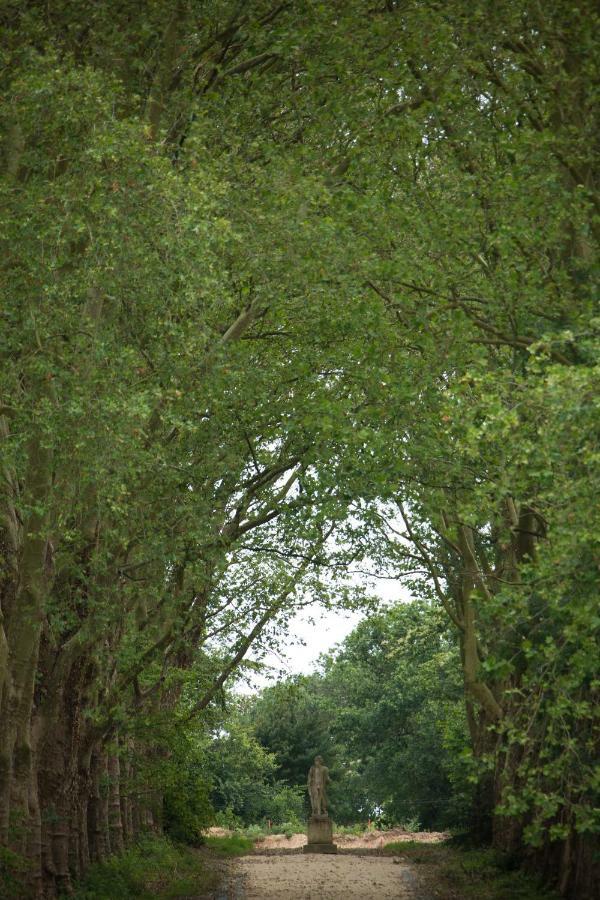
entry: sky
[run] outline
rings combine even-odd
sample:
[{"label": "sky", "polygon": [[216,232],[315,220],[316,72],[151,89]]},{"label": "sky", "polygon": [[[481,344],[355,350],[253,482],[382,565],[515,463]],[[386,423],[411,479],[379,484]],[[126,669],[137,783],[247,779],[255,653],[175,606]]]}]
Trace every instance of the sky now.
[{"label": "sky", "polygon": [[[281,641],[281,653],[271,653],[262,661],[270,668],[262,673],[253,675],[249,684],[239,683],[235,689],[241,693],[251,693],[280,679],[295,674],[308,674],[316,670],[320,654],[331,650],[347,636],[366,615],[365,611],[357,612],[350,612],[342,610],[323,610],[316,606],[300,611],[290,622],[287,637]],[[356,575],[352,580],[357,584],[361,584],[367,589],[369,594],[376,595],[385,603],[396,602],[411,599],[406,590],[396,579],[381,579],[369,580]]]}]

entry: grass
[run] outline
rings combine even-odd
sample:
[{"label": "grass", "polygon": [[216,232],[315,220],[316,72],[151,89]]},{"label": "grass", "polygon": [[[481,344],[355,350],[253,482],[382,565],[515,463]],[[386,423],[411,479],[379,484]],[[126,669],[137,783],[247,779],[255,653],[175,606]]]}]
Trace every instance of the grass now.
[{"label": "grass", "polygon": [[190,848],[174,844],[165,838],[147,837],[138,842],[135,846],[103,863],[93,865],[77,887],[71,900],[174,900],[204,893],[215,887],[218,880],[216,874],[209,869],[199,854]]},{"label": "grass", "polygon": [[247,838],[253,841],[260,840],[270,833],[267,827],[263,825],[256,824],[254,825],[247,826],[234,832],[243,834]]},{"label": "grass", "polygon": [[254,846],[254,840],[239,833],[235,833],[225,836],[210,836],[206,837],[205,842],[207,848],[213,851],[216,855],[226,857],[232,857],[244,855],[250,852]]},{"label": "grass", "polygon": [[425,882],[433,891],[433,896],[443,896],[449,900],[505,900],[509,897],[513,900],[558,900],[557,894],[542,887],[536,879],[516,869],[510,857],[489,849],[461,849],[451,842],[431,843],[411,841],[407,842],[400,841],[386,844],[383,853],[401,856],[420,866]]},{"label": "grass", "polygon": [[298,821],[287,822],[272,824],[270,828],[265,824],[256,824],[233,830],[233,833],[239,833],[252,840],[258,840],[270,835],[284,835],[290,839],[294,834],[304,832],[305,828],[305,824]]},{"label": "grass", "polygon": [[[200,853],[188,847],[173,843],[166,838],[144,837],[133,847],[104,863],[92,866],[83,880],[77,884],[72,900],[178,900],[204,894],[217,886],[218,874],[210,868],[210,857],[229,858],[244,855],[252,851],[259,828],[251,828],[251,835],[236,832],[225,836],[208,836],[205,843],[210,855]],[[443,842],[399,841],[386,844],[382,850],[386,854],[402,857],[418,866],[425,885],[430,889],[432,896],[449,900],[533,900],[558,900],[558,895],[545,889],[533,878],[516,869],[510,858],[490,849],[467,849],[460,847],[455,840]],[[18,868],[14,860],[3,859],[0,855],[0,871]],[[344,829],[344,833],[357,833],[359,826]],[[18,893],[7,895],[17,897]]]},{"label": "grass", "polygon": [[368,828],[366,824],[360,823],[352,825],[339,825],[334,823],[333,830],[335,834],[344,835],[360,836],[367,832]]}]

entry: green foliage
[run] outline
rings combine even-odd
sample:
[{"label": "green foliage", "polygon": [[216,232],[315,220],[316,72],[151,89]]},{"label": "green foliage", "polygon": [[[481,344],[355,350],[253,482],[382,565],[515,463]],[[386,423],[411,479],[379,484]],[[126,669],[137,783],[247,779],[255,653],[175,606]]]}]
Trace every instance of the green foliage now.
[{"label": "green foliage", "polygon": [[266,810],[273,791],[275,764],[273,757],[256,739],[249,728],[233,716],[226,724],[227,731],[217,734],[208,746],[208,762],[212,779],[211,800],[219,818],[219,823],[229,827],[242,823],[251,824],[260,821],[267,815]]},{"label": "green foliage", "polygon": [[215,810],[215,821],[219,826],[235,829],[269,820],[275,827],[291,822],[298,826],[304,817],[303,788],[288,785],[277,775],[275,756],[262,745],[244,716],[233,710],[225,723],[226,729],[216,734],[205,745],[205,765],[207,774],[211,781],[210,798]]},{"label": "green foliage", "polygon": [[281,782],[275,782],[273,788],[266,805],[266,818],[273,822],[276,826],[299,826],[304,820],[305,815],[304,796],[305,792],[303,786],[291,786]]},{"label": "green foliage", "polygon": [[466,725],[462,700],[460,670],[456,650],[443,618],[436,609],[422,603],[398,605],[360,624],[325,668],[325,679],[330,685],[332,708],[336,710],[333,727],[339,744],[347,744],[351,770],[356,770],[368,805],[361,815],[393,823],[416,819],[426,828],[442,828],[465,820],[472,794],[459,752],[467,746]]},{"label": "green foliage", "polygon": [[162,900],[175,900],[206,891],[216,886],[216,875],[206,867],[206,861],[191,850],[173,844],[165,838],[149,837],[139,841],[136,846],[102,864],[93,865],[73,894],[75,900],[144,900],[155,898]]},{"label": "green foliage", "polygon": [[190,787],[184,778],[175,784],[169,785],[164,794],[163,804],[164,826],[165,831],[173,840],[192,845],[202,843],[202,831],[214,821],[214,812],[210,803],[208,789],[204,784],[193,783]]},{"label": "green foliage", "polygon": [[[581,834],[599,832],[597,748],[597,710],[593,699],[597,686],[596,658],[600,629],[596,600],[598,583],[592,564],[600,541],[600,519],[596,505],[587,501],[600,490],[600,461],[597,450],[600,409],[595,388],[600,371],[596,365],[569,370],[556,366],[545,368],[523,409],[521,419],[534,420],[547,438],[543,447],[526,455],[539,484],[536,502],[546,510],[549,532],[533,565],[524,566],[520,591],[503,590],[496,599],[494,612],[504,619],[518,636],[519,654],[511,670],[523,672],[515,691],[509,693],[506,718],[501,728],[509,753],[524,755],[515,780],[505,791],[500,811],[509,815],[517,806],[531,813],[525,836],[531,844],[539,846],[548,828],[551,839],[566,837],[571,819]],[[523,701],[523,694],[538,698],[534,707]],[[540,744],[532,745],[531,735],[535,735]]]},{"label": "green foliage", "polygon": [[259,824],[254,824],[244,828],[243,831],[244,836],[253,841],[259,840],[267,834],[268,830],[266,826],[258,825]]},{"label": "green foliage", "polygon": [[317,752],[324,756],[332,776],[330,805],[335,820],[342,823],[366,822],[368,818],[390,823],[418,820],[422,826],[443,828],[466,822],[473,791],[463,753],[468,745],[458,656],[443,616],[433,607],[419,602],[398,605],[363,621],[343,643],[336,654],[325,660],[322,674],[298,677],[265,689],[243,714],[260,742],[275,756],[278,775],[306,798],[306,774]]},{"label": "green foliage", "polygon": [[237,833],[232,835],[220,836],[208,836],[205,840],[206,846],[220,856],[229,857],[244,855],[248,853],[253,849],[254,843],[253,839],[243,834]]},{"label": "green foliage", "polygon": [[25,881],[30,864],[25,858],[6,847],[0,847],[0,895],[12,898],[19,900],[19,898],[26,898],[27,893],[27,889]]},{"label": "green foliage", "polygon": [[335,834],[345,835],[349,835],[358,836],[362,835],[365,831],[363,823],[357,823],[350,825],[341,825],[334,823],[333,829]]},{"label": "green foliage", "polygon": [[305,677],[301,676],[269,686],[261,692],[260,699],[248,709],[246,716],[256,737],[274,756],[277,766],[277,776],[284,780],[286,784],[304,787],[309,769],[316,755],[320,754],[329,760],[334,750],[334,741],[331,731],[330,711],[322,696],[319,677]]},{"label": "green foliage", "polygon": [[[239,830],[243,828],[244,824],[241,818],[235,814],[229,806],[224,809],[218,810],[215,813],[215,824],[219,827],[226,829]],[[260,831],[262,827],[258,826],[248,826],[251,827],[257,827]]]},{"label": "green foliage", "polygon": [[475,900],[504,900],[508,897],[513,897],[517,900],[557,900],[558,894],[543,888],[537,879],[517,870],[514,859],[507,855],[493,850],[461,850],[449,843],[433,844],[399,841],[385,844],[382,852],[403,857],[420,866],[420,874],[436,893],[443,891],[448,900],[462,900],[468,898]]},{"label": "green foliage", "polygon": [[[195,4],[93,4],[5,4],[0,47],[0,220],[3,297],[0,357],[0,438],[2,442],[0,674],[6,698],[23,696],[19,723],[81,708],[86,730],[141,739],[139,768],[160,766],[150,736],[167,709],[178,727],[200,714],[207,733],[219,727],[216,709],[224,683],[249,652],[274,645],[299,602],[357,603],[343,574],[335,585],[324,575],[368,560],[444,611],[459,637],[472,750],[523,838],[535,846],[597,833],[598,533],[598,427],[597,6],[590,1],[527,4],[518,0],[378,3],[366,14],[363,0],[329,3],[210,0],[199,21]],[[345,793],[333,797],[339,819],[383,809],[393,817],[460,821],[468,801],[455,648],[426,612],[410,620],[369,624],[320,677],[288,684],[263,697],[261,735],[288,786],[301,785],[314,752],[324,753]],[[214,744],[229,754],[212,789],[217,808],[241,819],[263,815],[277,779],[251,738],[218,736]],[[175,786],[167,805],[172,827],[190,835],[203,817],[202,780],[188,771],[183,782],[194,797],[192,819],[179,808]],[[245,746],[258,786],[255,791],[238,763]],[[17,748],[7,770],[22,768]]]},{"label": "green foliage", "polygon": [[201,842],[201,832],[214,821],[214,812],[210,798],[210,776],[205,754],[202,749],[190,742],[191,745],[169,756],[167,777],[163,782],[163,823],[165,831],[173,840],[193,845]]},{"label": "green foliage", "polygon": [[121,749],[121,765],[133,764],[135,773],[122,787],[133,794],[148,794],[148,785],[152,785],[153,797],[157,798],[153,812],[155,819],[173,841],[195,845],[202,843],[202,832],[214,822],[215,815],[210,798],[212,780],[206,747],[207,736],[195,728],[174,728],[171,716],[154,715],[145,722],[136,722],[132,730],[136,738],[136,750],[128,752]]}]

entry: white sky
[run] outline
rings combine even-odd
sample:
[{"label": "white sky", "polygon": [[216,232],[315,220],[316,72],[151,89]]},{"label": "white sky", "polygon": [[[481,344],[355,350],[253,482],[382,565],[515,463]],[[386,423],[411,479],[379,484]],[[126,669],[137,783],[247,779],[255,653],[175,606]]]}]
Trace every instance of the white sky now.
[{"label": "white sky", "polygon": [[[288,636],[281,641],[282,653],[271,653],[262,661],[271,668],[260,674],[252,675],[249,686],[242,682],[234,688],[241,693],[251,693],[271,683],[294,674],[309,674],[315,670],[319,657],[323,653],[331,650],[344,639],[365,616],[365,612],[350,612],[342,610],[324,610],[316,605],[311,609],[302,610],[289,623]],[[362,584],[368,593],[381,598],[384,603],[407,601],[411,597],[399,581],[388,579],[379,579],[371,580],[355,575],[352,580],[358,584]]]}]

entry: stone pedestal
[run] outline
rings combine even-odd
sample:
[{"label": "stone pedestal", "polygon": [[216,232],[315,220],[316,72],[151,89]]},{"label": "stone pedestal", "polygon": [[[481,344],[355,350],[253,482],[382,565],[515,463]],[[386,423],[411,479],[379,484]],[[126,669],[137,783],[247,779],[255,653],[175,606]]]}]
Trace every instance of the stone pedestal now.
[{"label": "stone pedestal", "polygon": [[308,841],[303,849],[304,853],[328,853],[333,854],[337,853],[337,845],[333,843],[332,820],[326,815],[312,815],[308,822],[307,835]]}]

